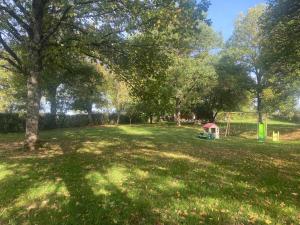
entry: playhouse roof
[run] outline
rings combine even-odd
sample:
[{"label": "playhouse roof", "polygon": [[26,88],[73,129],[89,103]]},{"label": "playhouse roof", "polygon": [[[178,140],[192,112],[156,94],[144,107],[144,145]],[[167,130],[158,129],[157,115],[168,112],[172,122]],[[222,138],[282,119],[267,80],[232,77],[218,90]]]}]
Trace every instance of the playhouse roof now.
[{"label": "playhouse roof", "polygon": [[218,126],[214,123],[208,123],[204,125],[203,128],[209,128],[207,129],[212,128],[218,128]]}]

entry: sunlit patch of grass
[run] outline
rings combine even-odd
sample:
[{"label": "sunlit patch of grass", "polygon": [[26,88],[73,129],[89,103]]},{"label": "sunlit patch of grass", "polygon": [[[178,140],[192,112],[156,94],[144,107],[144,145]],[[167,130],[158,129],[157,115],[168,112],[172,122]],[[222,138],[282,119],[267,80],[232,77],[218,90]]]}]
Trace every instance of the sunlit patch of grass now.
[{"label": "sunlit patch of grass", "polygon": [[9,169],[12,165],[8,166],[10,165],[4,164],[0,164],[0,182],[3,178],[4,179],[9,176],[13,176],[14,174],[13,170]]},{"label": "sunlit patch of grass", "polygon": [[102,174],[98,172],[94,171],[95,172],[91,172],[84,177],[86,178],[88,183],[91,187],[92,188],[95,195],[109,195],[110,193],[110,192],[106,187],[108,184],[108,182]]},{"label": "sunlit patch of grass", "polygon": [[183,154],[179,152],[171,152],[157,151],[145,149],[142,150],[143,154],[150,156],[157,156],[165,158],[176,159],[188,160],[188,161],[192,162],[196,162],[200,159],[191,156],[189,155]]},{"label": "sunlit patch of grass", "polygon": [[103,147],[103,143],[95,143],[91,142],[87,142],[82,144],[82,147],[78,148],[77,151],[79,153],[84,153],[82,154],[87,153],[98,154],[102,154],[101,148]]},{"label": "sunlit patch of grass", "polygon": [[[23,224],[29,216],[35,216],[37,211],[46,211],[52,209],[61,210],[62,205],[67,204],[69,195],[68,191],[63,183],[50,181],[46,181],[39,184],[31,185],[35,187],[31,187],[23,193],[17,198],[9,203],[5,209],[0,207],[0,211],[2,209],[2,213],[0,215],[0,219],[6,219],[11,222],[7,224]],[[14,217],[17,213],[20,217]],[[59,198],[59,201],[54,200]],[[47,218],[42,218],[45,219],[47,222]],[[9,191],[14,191],[13,189]]]},{"label": "sunlit patch of grass", "polygon": [[[177,179],[175,179],[171,177],[164,177],[164,178],[159,180],[159,182],[157,182],[157,189],[159,189],[161,191],[165,191],[165,192],[176,189],[177,190],[184,189],[185,187],[184,183],[181,181]],[[178,191],[177,195],[179,193]]]},{"label": "sunlit patch of grass", "polygon": [[55,194],[65,195],[69,195],[67,190],[65,186],[62,186],[62,185],[55,182],[47,181],[49,182],[44,182],[29,189],[24,193],[17,199],[16,200],[15,204],[17,207],[21,207],[28,206],[27,209],[29,210],[33,208],[40,207],[44,206],[48,200],[48,196]]},{"label": "sunlit patch of grass", "polygon": [[142,170],[138,168],[135,168],[133,172],[134,176],[138,177],[137,178],[142,180],[145,179],[149,178],[149,172],[147,171]]},{"label": "sunlit patch of grass", "polygon": [[118,127],[126,134],[133,135],[150,135],[153,133],[148,129],[146,129],[140,126],[122,126]]},{"label": "sunlit patch of grass", "polygon": [[112,183],[116,185],[116,186],[120,186],[121,185],[125,182],[129,175],[129,172],[125,167],[121,166],[117,166],[115,165],[113,166],[107,170],[107,173],[105,175],[110,183]]}]

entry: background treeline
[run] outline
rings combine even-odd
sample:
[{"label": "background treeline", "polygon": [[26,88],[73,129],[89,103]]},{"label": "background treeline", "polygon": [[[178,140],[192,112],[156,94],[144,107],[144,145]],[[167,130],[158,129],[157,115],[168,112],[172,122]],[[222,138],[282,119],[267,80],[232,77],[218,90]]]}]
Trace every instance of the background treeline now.
[{"label": "background treeline", "polygon": [[[146,122],[146,118],[141,115],[140,116],[136,115],[132,117],[122,114],[119,116],[115,113],[95,113],[91,114],[92,122],[87,114],[79,114],[73,115],[59,114],[54,118],[52,114],[41,114],[39,118],[39,130],[46,130],[58,128],[69,128],[100,125],[114,125],[118,123],[123,124],[127,124],[134,123],[134,124]],[[25,114],[13,113],[0,113],[0,133],[17,132],[25,132],[26,118]],[[53,123],[54,119],[55,121],[57,122]]]},{"label": "background treeline", "polygon": [[[50,114],[41,114],[39,118],[39,130],[47,130],[59,128],[71,128],[89,126],[109,125],[124,124],[141,124],[149,122],[147,116],[142,114],[138,115],[129,115],[122,113],[119,115],[116,113],[95,113],[91,114],[92,121],[87,114],[78,114],[74,115],[58,114],[53,119],[53,115],[49,113]],[[26,118],[25,114],[19,113],[0,113],[0,133],[17,132],[25,132]],[[253,113],[250,115],[239,113],[240,114],[235,114],[230,117],[233,122],[234,122],[234,126],[238,126],[239,122],[241,125],[239,126],[245,127],[245,123],[251,123],[254,132],[256,129],[256,123],[257,119],[255,113]],[[268,119],[273,119],[281,121],[300,123],[300,113],[298,114],[294,114],[291,118],[286,116],[280,115],[273,115]],[[227,121],[227,113],[219,113],[216,119],[220,124],[221,128],[225,128]],[[167,116],[162,118],[154,118],[154,122],[172,122],[175,118],[171,116]],[[186,116],[187,119],[182,119],[183,124],[191,124],[200,123],[204,121],[193,120],[190,116]],[[57,122],[53,123],[54,119]]]}]

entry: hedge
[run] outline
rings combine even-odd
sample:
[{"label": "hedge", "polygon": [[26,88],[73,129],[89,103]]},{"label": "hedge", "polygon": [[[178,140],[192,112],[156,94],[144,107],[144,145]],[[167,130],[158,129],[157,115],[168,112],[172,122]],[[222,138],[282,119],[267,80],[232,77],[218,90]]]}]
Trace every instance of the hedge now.
[{"label": "hedge", "polygon": [[25,129],[25,116],[21,114],[16,114],[0,113],[0,132],[17,132],[24,131]]},{"label": "hedge", "polygon": [[[50,114],[44,114],[40,115],[39,124],[39,130],[46,130],[58,128],[64,128],[81,127],[89,125],[98,125],[112,124],[116,124],[117,120],[117,114],[114,113],[110,114],[102,114],[92,114],[92,118],[93,122],[92,124],[89,123],[88,115],[84,114],[71,115],[59,114],[55,117]],[[12,113],[0,113],[0,133],[17,132],[25,132],[25,120],[26,116],[24,114]],[[121,114],[119,122],[121,124],[129,124],[130,118],[125,114]],[[143,121],[139,116],[135,116],[132,120],[132,123],[142,123]]]}]

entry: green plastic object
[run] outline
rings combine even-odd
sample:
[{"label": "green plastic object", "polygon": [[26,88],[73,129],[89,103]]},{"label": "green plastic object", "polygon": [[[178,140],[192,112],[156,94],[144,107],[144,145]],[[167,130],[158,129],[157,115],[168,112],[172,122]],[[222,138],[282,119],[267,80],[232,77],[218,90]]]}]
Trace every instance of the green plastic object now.
[{"label": "green plastic object", "polygon": [[262,142],[264,142],[266,138],[266,127],[264,123],[259,123],[258,126],[258,140]]}]

